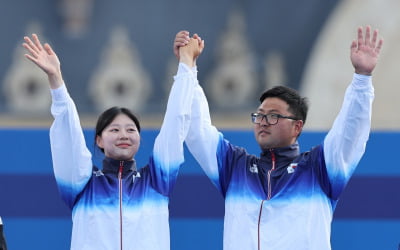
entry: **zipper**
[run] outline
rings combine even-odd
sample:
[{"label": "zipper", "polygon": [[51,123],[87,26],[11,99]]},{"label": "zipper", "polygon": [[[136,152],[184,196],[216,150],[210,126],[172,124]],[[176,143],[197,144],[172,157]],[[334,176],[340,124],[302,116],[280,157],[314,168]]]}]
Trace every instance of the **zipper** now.
[{"label": "zipper", "polygon": [[271,198],[272,191],[271,184],[271,172],[275,170],[275,155],[272,149],[270,149],[272,163],[272,167],[268,172],[267,177],[268,189],[268,193],[267,200],[270,200]]},{"label": "zipper", "polygon": [[262,200],[259,213],[258,224],[258,250],[262,249],[261,248],[260,237],[260,233],[261,217],[263,208],[263,204],[265,200]]},{"label": "zipper", "polygon": [[[271,157],[272,168],[267,172],[267,177],[268,189],[267,200],[270,200],[272,195],[271,176],[271,172],[275,170],[276,162],[275,153],[274,155],[273,149],[270,149]],[[258,250],[261,250],[261,242],[260,238],[261,232],[260,233],[261,219],[263,207],[265,200],[263,200],[262,200],[259,213],[258,224]]]},{"label": "zipper", "polygon": [[122,250],[123,248],[123,221],[122,204],[122,181],[123,163],[125,162],[121,161],[120,160],[120,164],[118,174],[119,192],[119,208],[120,232],[120,249]]}]

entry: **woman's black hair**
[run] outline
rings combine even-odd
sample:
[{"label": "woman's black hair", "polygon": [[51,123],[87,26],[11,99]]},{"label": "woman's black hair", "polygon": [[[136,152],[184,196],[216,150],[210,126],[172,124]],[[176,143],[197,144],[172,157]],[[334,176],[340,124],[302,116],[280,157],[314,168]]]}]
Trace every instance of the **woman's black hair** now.
[{"label": "woman's black hair", "polygon": [[[120,114],[124,114],[130,118],[135,124],[137,128],[139,133],[140,133],[141,129],[139,120],[138,119],[129,109],[115,106],[106,110],[99,116],[95,129],[95,136],[94,141],[95,139],[95,145],[97,145],[96,140],[97,136],[101,136],[102,133],[105,128],[114,120],[116,116]],[[101,149],[99,149],[103,152],[105,151]]]}]

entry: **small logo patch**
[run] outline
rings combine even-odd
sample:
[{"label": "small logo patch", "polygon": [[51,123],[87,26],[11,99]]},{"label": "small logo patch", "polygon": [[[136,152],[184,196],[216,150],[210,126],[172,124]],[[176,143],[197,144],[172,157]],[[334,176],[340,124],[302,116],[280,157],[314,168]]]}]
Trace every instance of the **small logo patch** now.
[{"label": "small logo patch", "polygon": [[250,166],[249,171],[252,173],[258,173],[258,169],[256,164],[252,164],[254,165]]},{"label": "small logo patch", "polygon": [[140,178],[141,176],[139,172],[135,171],[134,170],[134,174],[132,176],[134,182],[135,180],[135,178]]},{"label": "small logo patch", "polygon": [[287,168],[287,172],[290,174],[294,172],[296,167],[297,167],[297,163],[291,163]]},{"label": "small logo patch", "polygon": [[101,170],[96,170],[98,171],[93,171],[93,174],[97,177],[104,175]]}]

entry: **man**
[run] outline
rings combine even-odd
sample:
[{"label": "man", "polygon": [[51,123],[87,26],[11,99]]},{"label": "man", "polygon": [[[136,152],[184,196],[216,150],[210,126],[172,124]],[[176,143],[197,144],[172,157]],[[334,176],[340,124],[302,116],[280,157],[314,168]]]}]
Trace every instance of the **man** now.
[{"label": "man", "polygon": [[3,231],[3,225],[1,217],[0,218],[0,250],[7,250],[6,242]]},{"label": "man", "polygon": [[[211,123],[207,101],[201,87],[198,84],[192,105],[190,128],[186,140],[187,146],[208,176],[225,198],[224,238],[223,242],[225,250],[284,249],[331,249],[330,238],[332,216],[339,197],[354,171],[364,152],[370,129],[371,109],[374,93],[371,78],[372,72],[376,64],[384,40],[378,38],[377,29],[371,35],[371,28],[367,26],[363,35],[363,27],[358,29],[357,39],[352,42],[350,56],[355,72],[351,83],[346,91],[343,105],[332,127],[321,144],[313,148],[309,152],[301,153],[297,141],[306,120],[308,106],[305,98],[301,97],[296,91],[285,87],[275,87],[263,93],[260,99],[261,104],[251,116],[254,127],[255,138],[262,151],[260,156],[250,155],[242,148],[232,145]],[[187,44],[187,33],[177,33],[174,45],[175,53],[179,57],[176,49]]]}]

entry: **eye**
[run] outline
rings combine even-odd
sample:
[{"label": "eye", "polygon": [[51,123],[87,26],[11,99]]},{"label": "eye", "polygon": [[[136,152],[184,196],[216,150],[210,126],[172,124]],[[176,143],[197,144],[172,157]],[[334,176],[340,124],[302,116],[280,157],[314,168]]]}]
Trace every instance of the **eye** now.
[{"label": "eye", "polygon": [[117,132],[120,131],[116,128],[112,128],[108,131],[113,132]]},{"label": "eye", "polygon": [[281,116],[278,114],[273,113],[268,115],[270,116],[270,117],[274,119],[278,118]]},{"label": "eye", "polygon": [[260,113],[254,113],[253,116],[254,117],[258,119],[261,119],[264,115]]},{"label": "eye", "polygon": [[131,133],[134,132],[136,132],[136,129],[134,128],[128,128],[127,131]]}]

